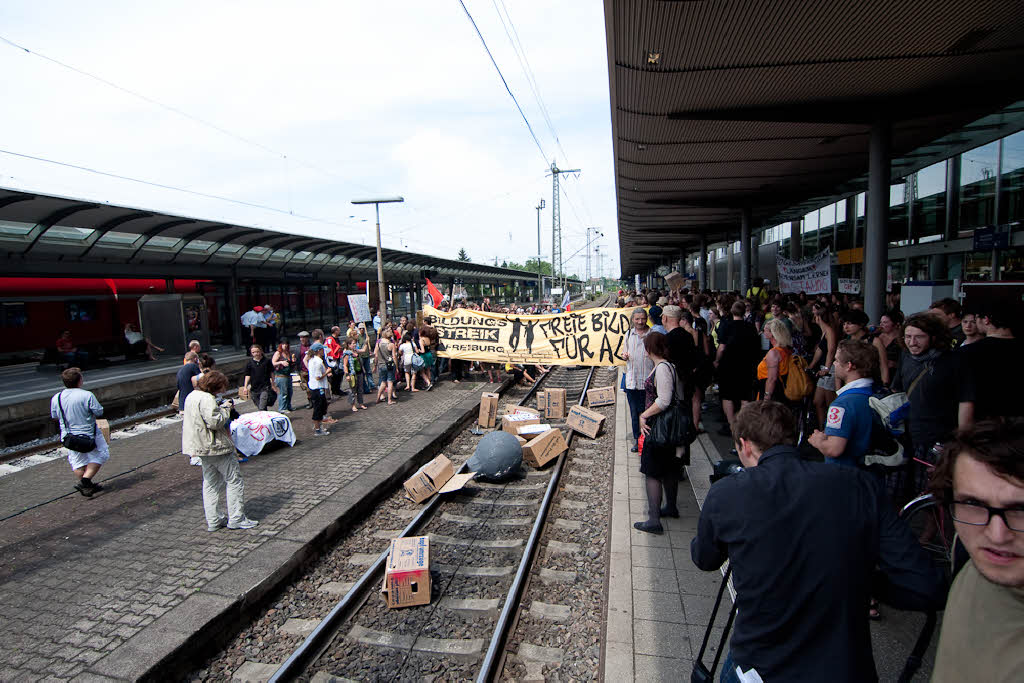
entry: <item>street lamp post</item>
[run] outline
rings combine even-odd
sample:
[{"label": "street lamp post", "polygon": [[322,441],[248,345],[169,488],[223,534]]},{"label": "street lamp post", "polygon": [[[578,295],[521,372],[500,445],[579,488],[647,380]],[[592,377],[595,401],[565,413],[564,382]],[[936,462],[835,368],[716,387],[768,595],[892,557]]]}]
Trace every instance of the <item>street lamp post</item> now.
[{"label": "street lamp post", "polygon": [[404,198],[400,196],[390,197],[352,200],[351,204],[374,204],[376,215],[376,248],[379,294],[379,309],[378,313],[380,317],[382,326],[387,317],[386,312],[386,292],[383,271],[379,210],[379,204],[384,203],[400,203],[404,202]]},{"label": "street lamp post", "polygon": [[542,277],[543,278],[541,263],[541,239],[540,216],[541,210],[545,208],[545,201],[543,198],[539,200],[539,204],[535,207],[537,211],[537,233],[538,255],[537,259],[538,275],[538,303],[542,303],[543,295]]}]

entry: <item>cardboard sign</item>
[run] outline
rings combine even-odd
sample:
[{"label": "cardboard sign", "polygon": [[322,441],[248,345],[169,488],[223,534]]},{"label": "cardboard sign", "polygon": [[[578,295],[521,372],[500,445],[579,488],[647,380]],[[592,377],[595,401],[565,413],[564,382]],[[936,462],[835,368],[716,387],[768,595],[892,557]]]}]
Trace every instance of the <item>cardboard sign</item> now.
[{"label": "cardboard sign", "polygon": [[569,411],[566,423],[573,430],[591,438],[595,438],[599,432],[601,426],[606,416],[578,405],[574,405]]},{"label": "cardboard sign", "polygon": [[476,473],[473,472],[455,475],[453,463],[445,456],[441,454],[421,467],[417,472],[404,483],[404,487],[409,498],[416,503],[420,503],[431,497],[436,492],[447,493],[461,489]]},{"label": "cardboard sign", "polygon": [[552,429],[551,425],[541,424],[533,424],[520,427],[517,430],[517,435],[525,437],[529,439],[534,437],[539,434],[543,433]]},{"label": "cardboard sign", "polygon": [[547,419],[558,419],[560,420],[565,418],[566,402],[566,389],[548,389],[546,392],[546,404],[545,415]]},{"label": "cardboard sign", "polygon": [[569,449],[560,429],[550,429],[530,440],[523,449],[523,460],[532,467],[539,468]]},{"label": "cardboard sign", "polygon": [[431,586],[429,550],[429,536],[424,536],[392,539],[388,557],[386,562],[384,579],[381,592],[389,609],[429,604],[431,595]]},{"label": "cardboard sign", "polygon": [[500,396],[496,393],[485,392],[481,394],[480,407],[478,421],[478,426],[486,428],[493,428],[496,424],[498,400]]},{"label": "cardboard sign", "polygon": [[372,320],[372,316],[369,310],[368,301],[368,296],[365,294],[348,294],[347,299],[352,317],[356,323],[363,322],[368,322]]},{"label": "cardboard sign", "polygon": [[803,292],[811,294],[831,293],[831,255],[828,248],[812,257],[801,260],[791,260],[780,256],[776,258],[780,292],[785,293],[796,293]]},{"label": "cardboard sign", "polygon": [[547,399],[545,390],[536,392],[536,397],[537,409],[542,413],[546,412]]},{"label": "cardboard sign", "polygon": [[443,312],[428,306],[423,311],[434,319],[433,325],[445,347],[438,356],[466,360],[522,364],[606,366],[626,365],[623,357],[625,336],[630,327],[631,309],[595,308],[555,314],[535,315],[504,314],[464,309]]},{"label": "cardboard sign", "polygon": [[859,294],[861,290],[861,282],[859,278],[838,278],[838,289],[840,293]]},{"label": "cardboard sign", "polygon": [[615,403],[615,386],[608,386],[606,387],[601,387],[588,390],[587,395],[588,406],[593,407],[611,405]]},{"label": "cardboard sign", "polygon": [[521,413],[511,415],[507,415],[502,418],[502,430],[516,436],[519,428],[528,425],[540,424],[540,418],[533,415]]},{"label": "cardboard sign", "polygon": [[105,419],[100,418],[96,420],[96,426],[102,434],[105,441],[109,444],[110,442],[110,428],[109,421]]}]

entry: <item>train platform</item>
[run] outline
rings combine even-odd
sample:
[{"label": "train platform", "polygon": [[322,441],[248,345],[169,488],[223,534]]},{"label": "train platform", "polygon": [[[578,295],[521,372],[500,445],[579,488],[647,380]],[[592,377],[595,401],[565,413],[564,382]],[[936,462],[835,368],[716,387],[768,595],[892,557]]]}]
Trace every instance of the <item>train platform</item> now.
[{"label": "train platform", "polygon": [[0,680],[68,679],[98,681],[173,678],[189,665],[180,659],[196,644],[215,637],[312,556],[323,542],[362,514],[431,455],[478,410],[481,390],[495,390],[495,384],[468,380],[460,384],[444,383],[431,392],[402,393],[398,406],[380,405],[352,414],[345,399],[331,403],[330,413],[339,420],[328,437],[313,437],[309,410],[297,410],[290,415],[298,441],[293,448],[272,446],[242,465],[247,514],[261,523],[255,530],[207,532],[201,499],[201,470],[180,453],[181,422],[111,442],[111,457],[96,480],[106,489],[89,500],[73,491],[73,476],[63,458],[0,477],[0,639],[4,644]]},{"label": "train platform", "polygon": [[[108,419],[115,419],[141,411],[169,404],[176,389],[175,373],[181,367],[183,354],[162,353],[156,361],[127,361],[105,366],[84,369],[86,388],[94,393],[106,409]],[[49,413],[51,396],[64,388],[56,365],[39,366],[35,363],[24,364],[0,367],[0,442],[0,446],[49,436],[56,433]],[[247,359],[246,351],[228,347],[209,351],[219,369],[230,377],[240,374]]]},{"label": "train platform", "polygon": [[[709,490],[713,465],[729,455],[731,439],[718,433],[725,422],[717,402],[709,402],[702,418],[705,431],[692,446],[687,482],[680,482],[678,501],[680,519],[661,519],[666,531],[662,536],[636,531],[632,523],[646,519],[646,493],[637,455],[629,451],[632,441],[629,411],[623,391],[618,393],[616,438],[611,529],[608,612],[605,641],[604,679],[610,681],[688,681],[694,660],[699,652],[722,577],[722,571],[704,572],[693,566],[689,545],[695,535],[701,507]],[[883,605],[881,621],[871,622],[872,644],[879,681],[897,680],[925,620],[923,614],[896,611]],[[719,610],[703,663],[711,667],[731,604],[732,586]],[[922,665],[912,680],[925,682],[930,678],[939,631],[937,627]]]}]

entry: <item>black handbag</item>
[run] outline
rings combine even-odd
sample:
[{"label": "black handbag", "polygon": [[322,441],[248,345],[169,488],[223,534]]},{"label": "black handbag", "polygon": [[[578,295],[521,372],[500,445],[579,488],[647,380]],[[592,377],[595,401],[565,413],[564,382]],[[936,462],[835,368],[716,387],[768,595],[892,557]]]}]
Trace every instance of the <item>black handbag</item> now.
[{"label": "black handbag", "polygon": [[61,441],[62,445],[71,450],[78,452],[86,453],[90,452],[96,448],[96,426],[94,421],[93,428],[93,433],[91,437],[89,436],[71,433],[70,424],[67,420],[61,404],[61,396],[63,392],[60,392],[57,397],[59,411],[67,432]]},{"label": "black handbag", "polygon": [[678,379],[675,368],[669,364],[672,369],[673,383],[671,404],[665,410],[654,417],[654,421],[649,434],[645,438],[645,445],[664,446],[679,446],[692,444],[697,435],[693,425],[689,406],[684,407],[676,397],[676,383]]}]

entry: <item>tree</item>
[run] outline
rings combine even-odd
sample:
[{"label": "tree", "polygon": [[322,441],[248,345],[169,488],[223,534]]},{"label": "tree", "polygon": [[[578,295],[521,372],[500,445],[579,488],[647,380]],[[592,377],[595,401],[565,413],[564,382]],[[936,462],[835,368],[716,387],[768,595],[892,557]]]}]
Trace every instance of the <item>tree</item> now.
[{"label": "tree", "polygon": [[471,260],[464,248],[460,248],[457,258],[458,261],[463,262],[470,262]]},{"label": "tree", "polygon": [[541,261],[538,269],[538,261],[535,257],[527,260],[522,269],[528,272],[535,273],[539,272],[544,275],[551,275],[551,264],[546,261]]}]

